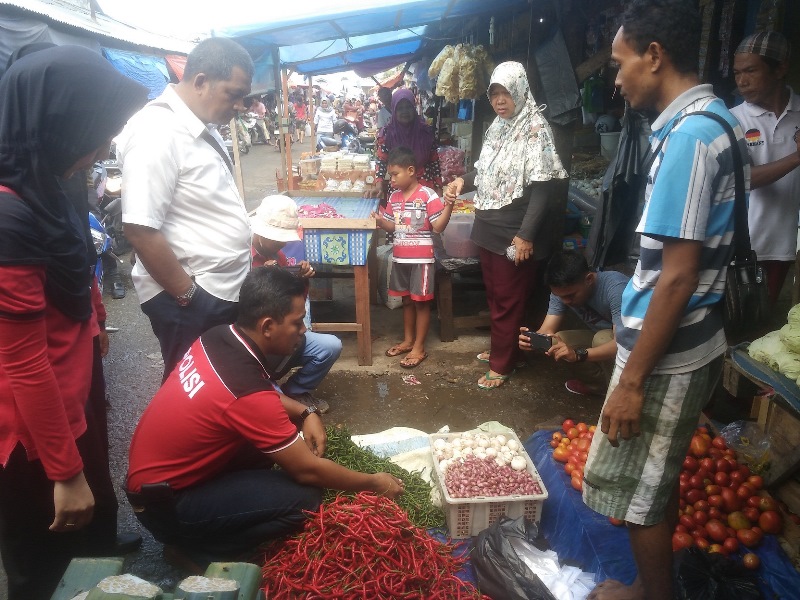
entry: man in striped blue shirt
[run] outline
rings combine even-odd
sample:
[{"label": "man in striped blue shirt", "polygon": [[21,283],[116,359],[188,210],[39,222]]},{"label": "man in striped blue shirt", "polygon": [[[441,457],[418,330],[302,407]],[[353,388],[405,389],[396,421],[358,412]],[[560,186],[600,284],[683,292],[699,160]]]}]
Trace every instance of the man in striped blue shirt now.
[{"label": "man in striped blue shirt", "polygon": [[721,301],[727,268],[732,256],[734,183],[733,148],[722,126],[708,117],[688,114],[697,111],[712,111],[722,116],[734,129],[743,157],[747,150],[741,128],[720,99],[715,97],[710,85],[701,85],[697,71],[699,51],[700,19],[692,0],[634,0],[626,11],[612,45],[612,58],[620,65],[616,83],[632,108],[652,114],[651,148],[658,150],[647,180],[644,211],[637,230],[641,235],[641,251],[635,274],[622,295],[622,327],[615,333],[618,346],[616,366],[599,422],[604,436],[595,436],[585,470],[584,499],[587,505],[600,513],[626,521],[639,574],[631,587],[612,580],[601,583],[589,598],[597,599],[645,598],[649,600],[673,600],[671,538],[678,516],[678,476],[700,413],[718,381],[725,347]]}]

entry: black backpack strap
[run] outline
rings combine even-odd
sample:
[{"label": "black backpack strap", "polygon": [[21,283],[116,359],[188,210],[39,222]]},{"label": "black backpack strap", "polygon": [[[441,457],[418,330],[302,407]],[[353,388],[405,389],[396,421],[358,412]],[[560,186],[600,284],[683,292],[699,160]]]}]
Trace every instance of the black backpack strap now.
[{"label": "black backpack strap", "polygon": [[717,121],[725,131],[731,143],[735,182],[734,217],[734,233],[733,237],[734,253],[734,259],[741,261],[750,260],[752,253],[749,231],[744,174],[744,164],[738,141],[731,125],[721,115],[708,111],[695,111],[686,116],[697,115],[702,115]]}]

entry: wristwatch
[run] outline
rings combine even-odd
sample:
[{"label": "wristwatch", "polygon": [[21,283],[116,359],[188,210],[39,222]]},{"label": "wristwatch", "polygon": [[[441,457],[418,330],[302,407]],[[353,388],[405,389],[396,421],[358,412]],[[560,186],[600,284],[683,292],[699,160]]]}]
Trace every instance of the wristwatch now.
[{"label": "wristwatch", "polygon": [[191,286],[186,292],[175,297],[177,304],[181,307],[186,307],[190,304],[193,297],[198,288],[196,284],[193,280]]},{"label": "wristwatch", "polygon": [[583,362],[587,360],[588,358],[588,349],[582,348],[581,349],[577,349],[575,350],[576,360],[578,362]]},{"label": "wristwatch", "polygon": [[319,413],[317,407],[313,406],[309,406],[301,413],[299,419],[300,417],[301,422],[305,421],[306,418],[310,415],[315,413]]}]

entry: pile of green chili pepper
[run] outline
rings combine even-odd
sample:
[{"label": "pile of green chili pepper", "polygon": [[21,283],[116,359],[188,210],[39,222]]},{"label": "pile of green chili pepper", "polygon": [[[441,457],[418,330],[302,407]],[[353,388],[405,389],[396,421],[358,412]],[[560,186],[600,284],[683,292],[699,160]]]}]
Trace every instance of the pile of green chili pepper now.
[{"label": "pile of green chili pepper", "polygon": [[[352,441],[350,432],[344,426],[326,427],[327,445],[325,456],[339,464],[353,470],[368,473],[386,472],[403,480],[406,489],[395,501],[407,514],[410,521],[418,527],[427,528],[443,527],[445,523],[445,516],[442,509],[433,505],[430,498],[431,486],[416,472],[409,472],[387,459],[379,457],[369,450],[360,447]],[[326,490],[322,503],[332,502],[341,492],[332,490]],[[354,496],[355,492],[348,495]]]}]

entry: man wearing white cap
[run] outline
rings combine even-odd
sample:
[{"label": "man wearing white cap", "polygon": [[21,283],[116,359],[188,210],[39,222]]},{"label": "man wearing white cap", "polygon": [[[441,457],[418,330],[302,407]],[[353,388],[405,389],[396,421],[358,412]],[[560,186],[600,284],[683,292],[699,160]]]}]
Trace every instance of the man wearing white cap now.
[{"label": "man wearing white cap", "polygon": [[775,304],[789,269],[795,260],[800,194],[800,146],[797,132],[800,128],[800,98],[786,83],[790,50],[788,40],[779,32],[761,32],[746,37],[737,48],[734,58],[734,77],[744,102],[731,110],[744,129],[752,165],[749,207],[749,225],[752,246],[766,272],[771,303]]},{"label": "man wearing white cap", "polygon": [[[312,394],[330,370],[341,353],[342,345],[340,338],[330,334],[322,334],[307,330],[304,335],[305,340],[291,356],[268,356],[268,369],[273,379],[277,380],[295,367],[302,367],[280,387],[284,394],[308,406],[314,406],[322,415],[329,410],[329,404]],[[290,267],[288,260],[282,250],[287,243],[301,240],[296,203],[288,196],[274,195],[265,197],[251,218],[251,227],[253,234],[253,267],[266,266]],[[297,264],[299,277],[308,278],[315,276],[314,270],[306,260]]]}]

